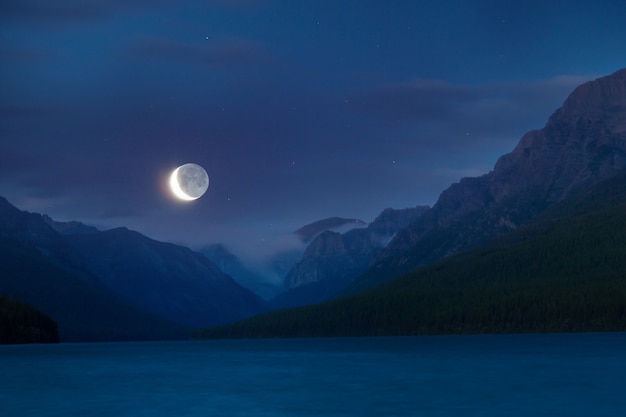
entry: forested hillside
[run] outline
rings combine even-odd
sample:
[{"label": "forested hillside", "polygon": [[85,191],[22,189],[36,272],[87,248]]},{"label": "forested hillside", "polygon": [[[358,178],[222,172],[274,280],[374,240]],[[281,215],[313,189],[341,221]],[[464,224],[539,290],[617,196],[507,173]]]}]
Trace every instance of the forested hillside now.
[{"label": "forested hillside", "polygon": [[292,337],[401,335],[464,333],[543,332],[581,331],[626,331],[626,175],[622,174],[592,189],[575,195],[554,207],[532,223],[479,249],[420,268],[400,278],[362,293],[318,305],[269,313],[226,326],[205,330],[196,336],[207,338],[236,337]]}]

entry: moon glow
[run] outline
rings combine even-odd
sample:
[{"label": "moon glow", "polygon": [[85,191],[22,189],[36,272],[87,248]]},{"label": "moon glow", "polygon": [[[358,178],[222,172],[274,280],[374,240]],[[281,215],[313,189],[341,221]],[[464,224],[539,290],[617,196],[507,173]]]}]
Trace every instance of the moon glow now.
[{"label": "moon glow", "polygon": [[207,190],[209,185],[209,177],[205,170],[199,165],[191,163],[187,163],[178,167],[171,173],[169,183],[172,193],[179,199],[185,201],[192,201],[197,199],[203,195]]}]

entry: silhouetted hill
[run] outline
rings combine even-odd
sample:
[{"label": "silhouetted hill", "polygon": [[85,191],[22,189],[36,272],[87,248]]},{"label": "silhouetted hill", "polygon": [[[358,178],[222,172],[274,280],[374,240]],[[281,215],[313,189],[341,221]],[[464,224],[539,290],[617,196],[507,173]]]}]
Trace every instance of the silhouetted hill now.
[{"label": "silhouetted hill", "polygon": [[256,337],[366,336],[467,333],[594,331],[626,331],[626,170],[594,187],[573,193],[566,199],[554,205],[531,223],[478,249],[433,263],[375,288],[345,298],[316,305],[271,312],[230,325],[205,330],[196,335],[201,338]]},{"label": "silhouetted hill", "polygon": [[21,302],[14,298],[10,298],[6,296],[0,296],[0,344],[46,343],[57,343],[59,340],[58,330],[56,322],[46,314],[33,307]]}]

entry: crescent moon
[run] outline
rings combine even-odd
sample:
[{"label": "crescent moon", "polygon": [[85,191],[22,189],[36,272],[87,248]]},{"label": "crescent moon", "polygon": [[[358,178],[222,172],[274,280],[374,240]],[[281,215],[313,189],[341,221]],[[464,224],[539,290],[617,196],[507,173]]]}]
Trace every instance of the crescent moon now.
[{"label": "crescent moon", "polygon": [[170,176],[169,183],[172,193],[179,199],[185,201],[192,201],[197,199],[203,195],[208,188],[209,180],[207,173],[201,166],[191,163],[187,163],[175,169]]},{"label": "crescent moon", "polygon": [[186,201],[193,201],[199,197],[192,197],[188,195],[182,190],[178,181],[178,173],[180,166],[174,170],[170,176],[169,184],[172,191],[175,196],[180,199]]}]

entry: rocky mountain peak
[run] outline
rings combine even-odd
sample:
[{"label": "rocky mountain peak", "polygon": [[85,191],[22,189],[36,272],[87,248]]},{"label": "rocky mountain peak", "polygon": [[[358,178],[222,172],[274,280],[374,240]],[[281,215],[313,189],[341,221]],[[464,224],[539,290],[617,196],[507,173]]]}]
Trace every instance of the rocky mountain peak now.
[{"label": "rocky mountain peak", "polygon": [[[618,115],[621,109],[622,116],[626,105],[626,67],[612,74],[583,84],[577,87],[568,97],[561,108],[555,112],[553,117],[562,119],[566,117],[575,118],[581,116],[609,117]],[[626,125],[622,124],[621,127],[622,131],[626,129]],[[622,117],[621,121],[626,122]]]},{"label": "rocky mountain peak", "polygon": [[465,178],[444,191],[435,205],[414,223],[399,232],[392,242],[377,256],[372,265],[377,270],[392,267],[409,269],[473,247],[527,222],[546,208],[570,195],[573,191],[590,187],[626,169],[626,68],[611,75],[585,83],[575,89],[564,102],[563,106],[554,112],[543,129],[531,131],[525,134],[512,152],[501,157],[491,172],[480,177]]},{"label": "rocky mountain peak", "polygon": [[387,208],[382,211],[368,227],[368,231],[372,234],[380,236],[384,236],[389,238],[395,234],[400,228],[409,224],[417,218],[430,207],[427,206],[418,206],[410,208],[398,209]]},{"label": "rocky mountain peak", "polygon": [[331,231],[324,231],[308,245],[303,256],[304,258],[322,256],[336,256],[346,252],[346,249],[340,233]]},{"label": "rocky mountain peak", "polygon": [[589,186],[626,167],[626,68],[611,75],[588,82],[576,88],[565,101],[562,107],[554,112],[543,129],[527,132],[512,152],[500,158],[496,164],[491,181],[491,194],[498,201],[531,188],[543,192],[548,203],[561,200],[573,189],[585,185]]},{"label": "rocky mountain peak", "polygon": [[[284,287],[287,291],[296,290],[296,294],[284,293],[277,304],[283,307],[322,301],[345,286],[353,279],[365,270],[373,256],[384,247],[399,230],[414,221],[430,207],[424,206],[418,206],[399,210],[389,208],[380,213],[367,227],[357,227],[343,233],[327,230],[316,236],[307,247],[301,260],[295,264],[285,277]],[[320,284],[319,288],[314,286]]]}]

